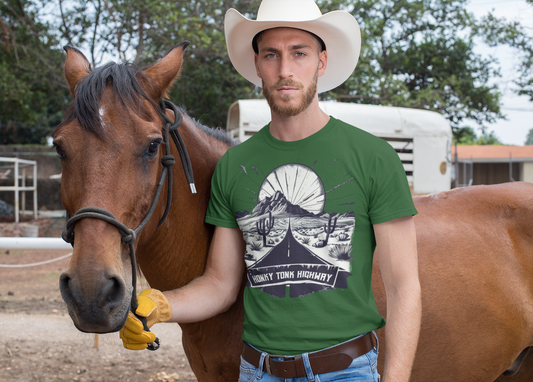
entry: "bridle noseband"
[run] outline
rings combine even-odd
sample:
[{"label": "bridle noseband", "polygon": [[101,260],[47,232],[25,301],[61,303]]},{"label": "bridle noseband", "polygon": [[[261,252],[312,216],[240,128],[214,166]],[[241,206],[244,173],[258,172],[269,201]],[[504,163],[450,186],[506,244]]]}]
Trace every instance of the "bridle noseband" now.
[{"label": "bridle noseband", "polygon": [[[145,317],[137,316],[135,312],[138,306],[136,296],[137,266],[134,243],[138,235],[146,225],[151,218],[159,199],[161,192],[167,174],[168,172],[168,180],[167,201],[164,213],[159,222],[158,227],[162,224],[168,215],[170,209],[172,194],[172,173],[171,168],[175,163],[174,157],[170,152],[169,136],[171,136],[178,150],[187,181],[190,187],[191,193],[196,194],[192,167],[189,156],[182,138],[178,130],[183,121],[183,116],[176,106],[171,102],[167,100],[161,100],[161,105],[165,125],[163,129],[166,155],[161,158],[161,163],[163,167],[154,198],[149,210],[144,219],[135,230],[129,228],[117,220],[115,216],[108,211],[104,209],[96,207],[84,207],[77,211],[71,218],[67,211],[67,218],[66,227],[62,234],[62,239],[73,245],[75,236],[74,229],[76,222],[82,219],[89,218],[102,220],[116,227],[121,235],[121,241],[128,245],[131,259],[132,273],[132,285],[131,310],[143,324],[145,331],[149,331]],[[155,342],[148,344],[148,350],[157,350],[159,347],[159,340],[157,337]],[[174,111],[175,118],[174,123],[167,117],[165,111],[168,108]]]}]

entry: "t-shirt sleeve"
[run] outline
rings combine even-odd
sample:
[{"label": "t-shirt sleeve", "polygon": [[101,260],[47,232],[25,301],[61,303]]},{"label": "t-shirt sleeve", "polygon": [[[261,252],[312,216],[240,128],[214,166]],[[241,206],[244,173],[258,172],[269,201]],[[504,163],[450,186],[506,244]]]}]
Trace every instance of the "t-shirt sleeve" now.
[{"label": "t-shirt sleeve", "polygon": [[404,168],[398,155],[392,146],[384,140],[375,152],[374,160],[370,177],[370,193],[369,214],[372,224],[378,224],[398,218],[417,214],[412,198]]},{"label": "t-shirt sleeve", "polygon": [[227,170],[228,167],[227,152],[218,162],[211,181],[211,195],[206,214],[205,222],[216,226],[220,226],[230,228],[238,228],[238,226],[231,205],[229,185],[230,184],[228,171]]}]

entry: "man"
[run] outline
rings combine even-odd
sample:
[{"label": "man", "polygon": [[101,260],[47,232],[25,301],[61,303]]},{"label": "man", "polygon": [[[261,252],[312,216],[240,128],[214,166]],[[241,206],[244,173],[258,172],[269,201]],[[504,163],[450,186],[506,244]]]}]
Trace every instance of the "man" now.
[{"label": "man", "polygon": [[[293,381],[333,381],[338,380],[377,381],[377,346],[373,346],[373,331],[386,323],[378,313],[370,286],[373,254],[376,250],[387,295],[386,358],[383,381],[408,381],[417,343],[421,314],[415,233],[412,215],[416,214],[402,165],[395,151],[384,141],[326,114],[319,108],[318,93],[338,86],[350,76],[357,62],[360,48],[359,25],[348,12],[337,11],[322,15],[313,0],[262,0],[256,20],[249,20],[231,8],[226,15],[225,30],[229,56],[237,70],[245,77],[262,88],[271,109],[272,122],[245,142],[229,150],[219,162],[212,181],[212,195],[205,221],[216,226],[205,273],[183,288],[163,293],[151,289],[140,294],[138,314],[149,316],[149,323],[166,321],[189,322],[204,320],[225,310],[236,301],[245,264],[248,278],[244,294],[245,316],[240,380]],[[144,332],[139,322],[130,315],[121,335],[127,348],[143,348],[153,340],[153,334]]]}]

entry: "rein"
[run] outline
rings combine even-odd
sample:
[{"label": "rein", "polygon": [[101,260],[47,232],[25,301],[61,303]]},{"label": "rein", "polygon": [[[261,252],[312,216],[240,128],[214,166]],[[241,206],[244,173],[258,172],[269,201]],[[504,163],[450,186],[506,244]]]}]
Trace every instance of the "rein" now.
[{"label": "rein", "polygon": [[[102,220],[116,227],[121,235],[121,240],[129,246],[132,270],[132,293],[130,309],[135,316],[142,322],[145,331],[150,331],[148,327],[146,318],[137,315],[136,310],[138,306],[136,289],[137,277],[137,264],[134,243],[138,235],[146,225],[151,218],[159,199],[165,179],[168,173],[167,201],[164,213],[159,222],[158,227],[162,224],[168,215],[170,209],[172,194],[172,173],[171,168],[175,163],[174,157],[170,152],[169,134],[170,135],[179,153],[185,175],[191,191],[194,195],[196,192],[191,161],[182,138],[178,130],[183,121],[183,116],[176,106],[171,102],[167,100],[161,100],[161,105],[165,125],[164,132],[164,139],[166,155],[161,158],[161,163],[163,167],[154,198],[150,208],[144,219],[135,230],[129,228],[117,220],[115,216],[108,211],[104,209],[96,207],[84,207],[77,211],[71,218],[67,212],[67,218],[66,227],[62,234],[63,240],[73,245],[74,243],[74,228],[77,221],[87,218],[98,219]],[[161,344],[157,337],[153,343],[148,344],[148,350],[157,350]],[[167,108],[173,110],[175,117],[174,123],[167,117],[165,111]]]}]

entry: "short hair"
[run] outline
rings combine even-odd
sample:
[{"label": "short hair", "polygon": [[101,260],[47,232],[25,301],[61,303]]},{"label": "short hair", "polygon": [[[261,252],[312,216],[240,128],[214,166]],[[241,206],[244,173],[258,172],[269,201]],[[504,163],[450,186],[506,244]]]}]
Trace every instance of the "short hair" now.
[{"label": "short hair", "polygon": [[[269,29],[267,29],[262,31],[261,31],[255,35],[252,41],[252,46],[255,53],[257,54],[259,53],[258,48],[258,43],[263,33],[264,32]],[[319,43],[321,47],[321,51],[325,51],[326,50],[326,46],[324,42],[320,37],[313,33],[306,30],[302,30],[310,34],[315,38],[316,38]],[[275,28],[270,28],[270,29],[274,29]]]}]

